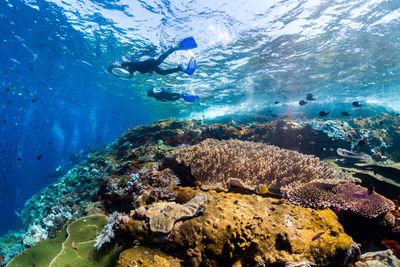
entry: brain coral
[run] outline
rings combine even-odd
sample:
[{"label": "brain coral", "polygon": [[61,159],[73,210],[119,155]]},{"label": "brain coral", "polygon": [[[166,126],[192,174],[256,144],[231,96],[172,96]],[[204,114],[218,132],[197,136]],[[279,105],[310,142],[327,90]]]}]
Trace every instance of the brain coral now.
[{"label": "brain coral", "polygon": [[283,194],[290,189],[312,181],[335,185],[341,182],[352,182],[353,178],[349,174],[343,173],[339,173],[328,167],[326,163],[311,155],[305,155],[298,152],[264,144],[237,140],[220,141],[213,139],[207,139],[199,144],[191,146],[182,147],[169,153],[164,160],[163,166],[171,168],[183,181],[192,180],[198,180],[201,184],[202,190],[207,190],[212,189],[222,191],[228,191],[231,186],[234,186],[250,190],[254,190],[260,185],[279,188]]}]

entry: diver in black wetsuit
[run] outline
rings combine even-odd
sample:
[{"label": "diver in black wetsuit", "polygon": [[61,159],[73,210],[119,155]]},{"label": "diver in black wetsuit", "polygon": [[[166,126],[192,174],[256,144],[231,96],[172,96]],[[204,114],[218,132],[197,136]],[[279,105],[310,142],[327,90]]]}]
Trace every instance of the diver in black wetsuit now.
[{"label": "diver in black wetsuit", "polygon": [[180,99],[184,97],[184,95],[182,94],[169,92],[163,90],[159,92],[154,92],[153,88],[151,89],[149,89],[147,93],[147,96],[152,97],[160,101],[164,102],[171,101],[175,101]]},{"label": "diver in black wetsuit", "polygon": [[182,98],[183,98],[184,101],[189,102],[196,102],[194,101],[200,98],[198,95],[188,94],[184,94],[174,93],[163,90],[162,90],[159,92],[155,92],[153,88],[148,90],[147,95],[148,97],[152,97],[158,100],[163,102],[172,101],[176,101]]},{"label": "diver in black wetsuit", "polygon": [[179,66],[175,68],[169,69],[161,69],[159,66],[168,56],[179,49],[178,47],[173,47],[164,53],[157,59],[153,59],[153,58],[145,60],[146,61],[140,61],[126,62],[121,64],[121,66],[125,68],[131,73],[137,71],[143,74],[146,73],[150,73],[155,72],[162,75],[165,75],[181,71],[183,71],[181,67]]},{"label": "diver in black wetsuit", "polygon": [[127,78],[131,78],[136,70],[142,74],[155,72],[162,75],[165,75],[177,72],[182,71],[188,74],[188,75],[192,75],[195,71],[197,64],[196,60],[192,57],[190,60],[186,69],[180,64],[178,67],[170,69],[163,69],[159,66],[169,55],[178,50],[187,50],[192,49],[198,47],[193,37],[188,37],[183,40],[175,47],[171,48],[156,59],[151,58],[143,61],[138,61],[126,62],[119,64],[113,65],[108,67],[109,72],[113,74],[118,77]]}]

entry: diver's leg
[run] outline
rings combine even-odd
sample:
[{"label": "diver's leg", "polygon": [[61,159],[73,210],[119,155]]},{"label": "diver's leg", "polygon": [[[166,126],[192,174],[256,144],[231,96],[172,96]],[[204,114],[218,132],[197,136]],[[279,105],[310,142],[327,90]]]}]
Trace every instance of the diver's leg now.
[{"label": "diver's leg", "polygon": [[157,67],[155,71],[157,73],[162,75],[166,75],[174,73],[181,71],[183,70],[179,67],[171,69],[169,69],[165,70],[158,67]]},{"label": "diver's leg", "polygon": [[171,48],[161,55],[159,57],[157,60],[157,64],[159,65],[171,54],[177,50],[178,50],[178,48],[174,47],[172,48]]}]

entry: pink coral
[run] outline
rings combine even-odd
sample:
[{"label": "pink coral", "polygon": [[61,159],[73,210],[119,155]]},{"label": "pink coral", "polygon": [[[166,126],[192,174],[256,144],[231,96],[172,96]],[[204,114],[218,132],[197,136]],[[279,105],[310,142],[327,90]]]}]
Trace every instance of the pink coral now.
[{"label": "pink coral", "polygon": [[357,214],[370,218],[375,218],[379,215],[385,213],[394,208],[394,203],[390,200],[379,194],[374,192],[371,194],[368,193],[368,189],[352,183],[344,183],[336,186],[333,190],[336,194],[343,202],[343,209],[347,209]]}]

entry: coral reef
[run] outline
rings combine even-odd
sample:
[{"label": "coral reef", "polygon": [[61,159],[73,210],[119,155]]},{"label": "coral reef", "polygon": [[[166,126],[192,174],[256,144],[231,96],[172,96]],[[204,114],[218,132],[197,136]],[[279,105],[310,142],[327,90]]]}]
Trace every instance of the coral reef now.
[{"label": "coral reef", "polygon": [[[400,209],[398,203],[389,212],[383,213],[391,206],[387,199],[377,199],[379,205],[359,208],[363,198],[366,189],[358,189],[350,194],[350,198],[339,197],[335,187],[346,182],[362,181],[362,186],[376,189],[371,200],[381,194],[391,199],[396,198],[398,193],[398,169],[395,164],[390,165],[387,159],[400,160],[400,120],[397,116],[383,115],[375,117],[340,120],[278,120],[261,123],[239,124],[233,121],[228,123],[205,123],[201,121],[161,121],[151,125],[132,128],[117,140],[100,151],[88,155],[88,160],[77,165],[56,182],[29,199],[21,214],[25,227],[22,234],[11,235],[0,245],[5,264],[14,255],[33,245],[39,251],[32,253],[29,249],[24,252],[40,266],[39,257],[50,260],[61,251],[60,244],[64,243],[67,249],[61,254],[82,260],[73,264],[89,266],[96,261],[114,263],[119,250],[102,259],[102,255],[117,245],[123,249],[129,248],[134,240],[150,246],[156,245],[188,263],[210,265],[220,263],[260,265],[264,264],[305,263],[309,264],[324,263],[332,259],[342,263],[352,239],[343,233],[335,214],[329,210],[311,210],[292,205],[285,200],[275,200],[245,193],[268,193],[262,196],[277,196],[266,192],[279,192],[296,202],[312,208],[333,207],[345,229],[358,242],[362,238],[363,250],[374,248],[385,238],[399,241],[397,230],[377,231],[379,224],[360,228],[360,223],[378,219],[387,226],[400,223]],[[227,190],[239,186],[241,194],[207,192],[207,206],[201,216],[160,224],[170,225],[167,230],[152,232],[149,223],[149,208],[165,205],[174,201],[182,208],[197,192],[175,187],[180,181],[183,186],[194,186],[205,189]],[[114,239],[98,251],[93,246],[95,238],[106,223],[95,231],[87,230],[91,235],[88,248],[80,249],[83,245],[79,238],[61,238],[67,223],[91,214],[111,214],[119,211],[109,232],[114,231]],[[336,157],[336,148],[343,148],[370,154],[376,160],[386,162],[362,164],[350,159],[337,160],[336,172],[328,168],[329,164],[319,161],[315,156],[322,158]],[[219,148],[197,156],[197,161],[189,162],[185,157],[205,144]],[[48,240],[53,246],[44,258],[38,248]],[[184,156],[179,154],[185,151],[191,152]],[[76,225],[85,230],[84,223]],[[150,261],[165,260],[158,258],[154,257]],[[179,165],[178,157],[185,158]],[[130,235],[119,235],[128,230]],[[375,218],[361,219],[364,215]],[[315,155],[310,157],[297,152]],[[353,227],[347,227],[348,222],[353,223]],[[185,252],[184,258],[179,251]],[[168,169],[168,160],[172,170]],[[59,239],[58,243],[50,242]]]},{"label": "coral reef", "polygon": [[21,231],[17,232],[18,231],[9,231],[7,234],[2,237],[0,237],[0,254],[2,258],[3,263],[7,263],[8,262],[14,257],[23,252],[25,248],[24,249],[23,237],[25,233],[25,232]]},{"label": "coral reef", "polygon": [[310,155],[305,155],[294,151],[282,149],[275,146],[269,146],[264,144],[238,140],[220,141],[213,139],[207,139],[199,144],[191,146],[181,147],[169,153],[164,160],[163,166],[171,168],[178,176],[182,176],[181,180],[187,182],[191,180],[192,183],[196,180],[201,182],[201,188],[205,190],[214,189],[214,190],[227,191],[232,186],[238,187],[253,191],[260,185],[264,185],[277,188],[284,192],[302,184],[311,182],[322,181],[327,184],[337,184],[341,182],[350,182],[355,180],[350,176],[345,173],[336,172],[318,159]]}]

